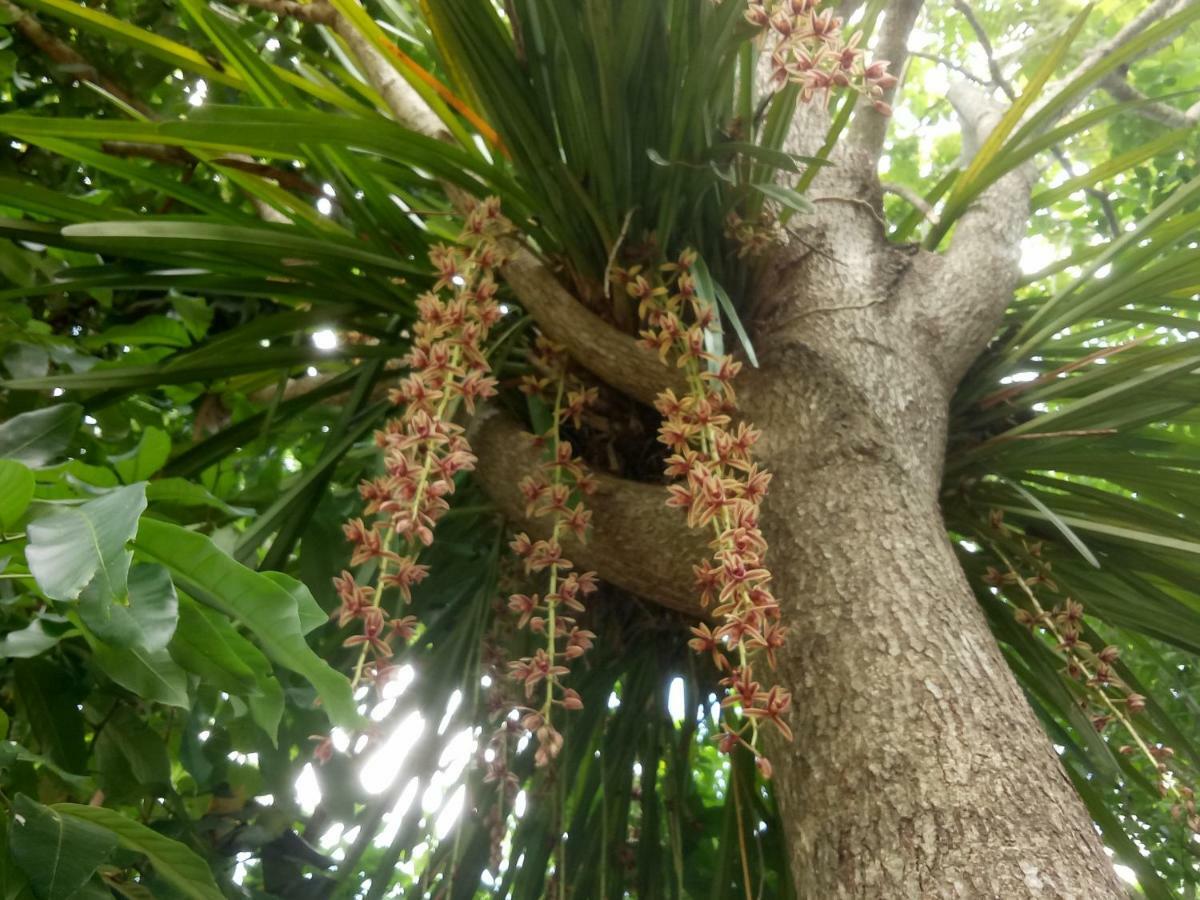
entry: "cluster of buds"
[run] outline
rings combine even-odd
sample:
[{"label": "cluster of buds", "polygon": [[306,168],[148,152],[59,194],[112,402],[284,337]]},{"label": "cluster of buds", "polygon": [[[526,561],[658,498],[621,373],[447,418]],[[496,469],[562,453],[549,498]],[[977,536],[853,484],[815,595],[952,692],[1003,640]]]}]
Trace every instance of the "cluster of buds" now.
[{"label": "cluster of buds", "polygon": [[394,588],[405,602],[411,601],[413,587],[425,578],[429,568],[417,561],[420,550],[432,543],[436,522],[447,511],[458,473],[473,469],[476,460],[455,417],[460,405],[473,412],[477,401],[496,395],[496,385],[483,350],[489,331],[502,316],[493,272],[503,262],[496,239],[512,229],[492,197],[471,209],[456,246],[436,245],[429,254],[438,276],[434,287],[417,300],[418,320],[413,329],[412,346],[404,361],[409,372],[390,393],[390,400],[403,410],[374,435],[382,455],[384,474],[360,484],[364,516],[347,521],[342,530],[353,546],[350,567],[376,563],[375,585],[360,584],[348,570],[333,580],[341,603],[333,614],[341,628],[356,623],[359,630],[344,641],[347,647],[361,647],[354,673],[354,684],[361,680],[368,657],[372,660],[371,672],[377,679],[385,669],[395,638],[405,642],[415,634],[416,622],[412,616],[391,617],[381,603],[387,589]]},{"label": "cluster of buds", "polygon": [[748,0],[744,18],[775,42],[771,51],[772,73],[770,82],[772,89],[777,90],[789,83],[799,84],[804,103],[819,95],[826,104],[833,89],[849,87],[869,99],[880,114],[890,115],[892,109],[883,99],[885,91],[896,83],[896,77],[888,72],[888,60],[878,60],[867,65],[863,51],[859,46],[862,33],[856,32],[847,39],[842,32],[843,21],[831,8],[818,13],[819,0]]},{"label": "cluster of buds", "polygon": [[737,246],[737,254],[739,258],[759,256],[772,247],[780,243],[783,235],[783,229],[775,213],[768,207],[764,207],[755,220],[743,218],[737,211],[730,211],[725,220],[724,236]]},{"label": "cluster of buds", "polygon": [[770,588],[771,575],[764,563],[767,546],[759,527],[759,509],[771,477],[753,461],[753,448],[761,433],[744,422],[733,423],[737,399],[731,382],[742,366],[730,357],[710,353],[707,331],[720,327],[711,299],[699,296],[693,271],[698,254],[686,250],[674,261],[647,275],[637,267],[618,273],[627,293],[639,303],[642,344],[685,371],[689,389],[682,398],[669,389],[658,396],[656,406],[663,419],[658,438],[669,450],[665,472],[676,480],[668,486],[667,505],[684,511],[690,527],[711,529],[713,556],[693,568],[701,601],[720,624],[713,631],[706,623],[692,629],[691,648],[709,655],[723,676],[723,708],[739,707],[747,723],[738,728],[723,720],[720,748],[728,753],[739,743],[755,753],[760,770],[769,777],[771,767],[758,748],[759,724],[769,722],[790,741],[791,731],[785,718],[791,703],[790,693],[776,686],[764,689],[755,678],[752,657],[762,655],[773,669],[776,653],[785,640],[779,605]]},{"label": "cluster of buds", "polygon": [[538,473],[519,482],[529,519],[550,518],[553,524],[549,538],[536,540],[521,532],[510,545],[521,561],[526,575],[544,575],[547,584],[544,593],[515,593],[508,598],[509,609],[518,616],[518,626],[544,638],[545,644],[531,655],[509,663],[511,677],[523,685],[527,704],[540,689],[543,697],[540,707],[523,707],[519,725],[538,739],[535,763],[540,767],[549,764],[560,752],[563,738],[553,724],[554,706],[570,710],[583,708],[578,692],[562,685],[561,680],[569,671],[568,664],[583,655],[591,646],[596,634],[577,625],[577,615],[584,611],[583,598],[597,590],[595,572],[576,572],[572,562],[565,557],[561,539],[570,531],[580,543],[585,540],[591,516],[582,499],[595,491],[596,483],[561,431],[568,422],[579,428],[586,408],[595,401],[597,392],[578,381],[570,372],[564,350],[539,336],[531,357],[534,372],[522,379],[521,391],[545,399],[552,410],[552,422],[545,432],[531,438],[546,457]]},{"label": "cluster of buds", "polygon": [[[1173,798],[1172,813],[1176,818],[1185,818],[1191,831],[1200,833],[1200,817],[1197,813],[1194,791],[1177,780],[1169,764],[1175,753],[1171,747],[1149,741],[1140,734],[1132,717],[1145,709],[1146,698],[1133,690],[1118,673],[1116,665],[1121,650],[1112,644],[1097,649],[1084,638],[1084,606],[1068,596],[1047,610],[1034,589],[1058,593],[1058,586],[1051,576],[1050,563],[1043,559],[1041,543],[1022,541],[1020,549],[1032,565],[1033,575],[1024,575],[997,549],[1004,568],[988,566],[983,576],[985,583],[1002,595],[1016,586],[1025,602],[1016,604],[1015,619],[1019,624],[1049,639],[1062,663],[1064,676],[1083,686],[1078,702],[1098,732],[1104,734],[1118,726],[1133,742],[1119,745],[1118,752],[1128,756],[1140,755],[1155,769],[1160,795]],[[991,527],[1002,535],[1013,536],[998,511],[991,514]]]}]

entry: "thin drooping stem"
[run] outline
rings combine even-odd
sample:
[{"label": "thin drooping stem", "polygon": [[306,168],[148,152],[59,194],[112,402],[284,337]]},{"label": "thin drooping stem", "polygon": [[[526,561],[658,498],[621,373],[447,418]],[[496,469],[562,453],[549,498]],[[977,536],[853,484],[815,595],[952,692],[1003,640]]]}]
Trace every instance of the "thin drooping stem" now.
[{"label": "thin drooping stem", "polygon": [[[552,668],[555,664],[557,644],[556,621],[558,602],[555,598],[558,590],[559,566],[552,565],[549,571],[547,596],[547,654]],[[565,382],[564,376],[560,374],[557,383],[553,409],[552,445],[553,459],[558,461],[561,444],[561,435],[559,426]],[[545,700],[542,709],[543,718],[547,724],[551,724],[554,681],[547,679]],[[550,541],[556,544],[560,542],[564,518],[557,514],[554,518]],[[551,485],[553,491],[559,490],[562,483],[562,467],[556,464],[553,469]]]},{"label": "thin drooping stem", "polygon": [[1032,607],[1035,615],[1029,625],[1044,629],[1055,641],[1054,653],[1067,664],[1068,670],[1075,668],[1078,672],[1080,681],[1093,688],[1090,692],[1107,711],[1107,715],[1116,721],[1132,739],[1139,752],[1158,774],[1160,787],[1164,795],[1171,795],[1181,802],[1190,799],[1181,790],[1176,780],[1164,777],[1168,769],[1162,760],[1163,754],[1154,752],[1140,733],[1127,712],[1105,689],[1098,676],[1101,663],[1098,659],[1093,660],[1080,650],[1078,641],[1072,640],[1061,630],[1052,614],[1045,609],[1026,580],[994,541],[988,544],[1006,569],[1008,577],[1004,580],[1019,587]]}]

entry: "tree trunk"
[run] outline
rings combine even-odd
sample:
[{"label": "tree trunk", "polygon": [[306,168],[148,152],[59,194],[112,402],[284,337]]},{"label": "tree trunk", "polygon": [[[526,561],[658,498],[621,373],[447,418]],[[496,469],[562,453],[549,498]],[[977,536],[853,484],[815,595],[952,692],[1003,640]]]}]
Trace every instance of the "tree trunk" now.
[{"label": "tree trunk", "polygon": [[[824,309],[809,276],[802,299],[778,283],[769,291],[779,311],[774,324],[758,329],[764,368],[747,373],[742,410],[764,433],[762,451],[774,478],[763,511],[763,528],[771,546],[768,559],[789,632],[777,680],[793,691],[794,744],[772,747],[775,778],[798,896],[804,900],[839,898],[1110,898],[1124,896],[1096,831],[1004,660],[950,546],[938,505],[949,389],[939,374],[939,353],[922,353],[901,302],[842,302]],[[843,271],[836,295],[856,296]],[[803,332],[787,324],[802,318]]]}]

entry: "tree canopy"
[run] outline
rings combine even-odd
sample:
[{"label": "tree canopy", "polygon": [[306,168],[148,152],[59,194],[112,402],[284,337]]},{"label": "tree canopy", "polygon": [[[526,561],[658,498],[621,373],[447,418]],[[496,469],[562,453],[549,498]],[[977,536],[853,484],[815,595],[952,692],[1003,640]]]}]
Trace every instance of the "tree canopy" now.
[{"label": "tree canopy", "polygon": [[[774,793],[749,752],[719,752],[719,672],[687,646],[698,617],[688,545],[601,586],[580,616],[593,645],[562,679],[583,704],[557,718],[563,751],[548,767],[511,710],[524,702],[507,666],[544,641],[519,625],[505,598],[537,589],[508,548],[523,512],[518,479],[541,458],[518,435],[561,433],[601,481],[580,572],[640,551],[601,538],[622,528],[612,475],[655,488],[641,509],[666,503],[659,426],[632,353],[640,309],[627,283],[693,250],[697,288],[718,321],[708,348],[754,366],[756,247],[803,236],[804,218],[823,205],[874,202],[812,189],[832,151],[880,95],[834,85],[831,127],[812,156],[784,151],[789,122],[814,99],[793,79],[772,93],[755,74],[767,49],[745,2],[508,0],[165,2],[153,0],[0,0],[0,617],[0,791],[13,823],[0,836],[0,897],[143,897],[782,897],[793,896]],[[928,5],[910,38],[881,159],[880,226],[894,245],[941,252],[970,208],[1013,172],[1032,171],[1036,186],[1019,250],[1026,273],[998,333],[956,389],[941,498],[947,528],[1000,646],[1125,878],[1147,897],[1193,896],[1200,879],[1190,791],[1200,770],[1200,340],[1200,121],[1199,3],[978,2]],[[497,198],[515,247],[480,354],[498,384],[487,414],[460,418],[480,459],[477,472],[459,472],[407,606],[419,625],[374,687],[359,678],[364,653],[338,615],[343,570],[370,579],[378,560],[352,561],[342,525],[364,514],[359,484],[383,471],[378,445],[422,324],[421,295],[457,283],[436,265],[484,198]],[[552,371],[542,334],[577,359],[569,389],[599,398],[557,429],[554,398],[519,390],[523,379]],[[842,4],[871,61],[889,52],[885,2]],[[608,338],[565,310],[571,304],[614,326]]]}]

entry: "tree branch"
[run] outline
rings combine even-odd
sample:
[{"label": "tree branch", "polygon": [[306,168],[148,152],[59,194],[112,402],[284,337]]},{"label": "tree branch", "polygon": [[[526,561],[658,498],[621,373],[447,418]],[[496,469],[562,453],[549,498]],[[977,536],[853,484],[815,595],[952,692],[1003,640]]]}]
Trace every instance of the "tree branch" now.
[{"label": "tree branch", "polygon": [[[257,162],[245,154],[229,154],[205,160],[211,165],[235,169],[275,181],[282,187],[313,197],[326,196],[321,188],[297,173],[271,165]],[[185,167],[195,165],[198,160],[181,147],[137,142],[107,141],[101,143],[101,148],[107,155],[147,159],[166,165]]]},{"label": "tree branch", "polygon": [[1163,102],[1147,102],[1147,96],[1129,84],[1127,76],[1113,72],[1100,81],[1100,85],[1117,101],[1138,101],[1142,104],[1132,110],[1136,114],[1172,129],[1191,127],[1200,122],[1200,101],[1184,111]]},{"label": "tree branch", "polygon": [[513,242],[504,248],[511,253],[510,260],[501,270],[504,278],[522,304],[549,338],[563,345],[580,364],[598,378],[633,398],[652,406],[659,391],[669,387],[679,393],[686,391],[685,380],[676,369],[665,366],[651,353],[638,345],[635,339],[614,327],[583,306],[531,252]]},{"label": "tree branch", "polygon": [[[1154,24],[1199,2],[1200,0],[1154,0],[1111,39],[1098,45],[1084,55],[1081,61],[1073,71],[1062,80],[1063,84],[1069,83],[1107,57],[1118,50]],[[1141,56],[1154,52],[1158,47],[1149,47]]]},{"label": "tree branch", "polygon": [[[886,60],[890,62],[889,70],[901,80],[908,53],[907,46],[909,37],[923,6],[923,0],[891,0],[887,6],[879,39],[873,54],[875,60]],[[873,107],[864,104],[859,107],[847,138],[852,145],[863,150],[872,164],[873,172],[881,154],[890,119],[876,111]],[[882,100],[890,105],[900,87],[899,79],[896,84],[885,91]]]},{"label": "tree branch", "polygon": [[967,68],[943,56],[920,51],[909,50],[908,56],[923,59],[939,64],[956,72],[971,81],[985,87],[991,84],[988,80],[980,77]]},{"label": "tree branch", "polygon": [[281,17],[290,17],[313,24],[333,26],[335,20],[339,16],[334,8],[322,0],[314,2],[305,3],[294,0],[238,0],[246,5],[272,12]]},{"label": "tree branch", "polygon": [[449,139],[449,134],[442,122],[416,91],[397,71],[394,65],[344,16],[335,15],[331,27],[346,44],[362,67],[368,81],[382,97],[388,108],[397,119],[411,129],[427,136],[445,140]]},{"label": "tree branch", "polygon": [[[991,337],[1010,302],[1020,276],[1020,247],[1029,216],[1029,198],[1037,174],[1032,160],[1009,173],[987,188],[958,220],[951,246],[944,254],[923,256],[918,268],[929,282],[919,286],[920,299],[917,314],[936,340],[938,356],[948,388],[956,383]],[[964,154],[969,158],[979,147],[1003,114],[1003,108],[984,93],[963,82],[951,86],[948,97],[962,121]]]},{"label": "tree branch", "polygon": [[970,4],[964,0],[955,0],[954,6],[967,20],[985,54],[993,84],[999,87],[1011,102],[1016,100],[1016,94],[1011,84],[1004,75],[995,57],[993,48],[988,35]]},{"label": "tree branch", "polygon": [[[581,570],[595,570],[600,578],[660,605],[699,617],[705,616],[696,596],[692,564],[710,554],[704,534],[688,528],[680,515],[665,506],[666,493],[661,486],[630,481],[597,472],[598,491],[587,500],[594,524],[584,545],[569,535],[564,544],[569,556]],[[468,437],[478,458],[476,478],[505,516],[537,538],[549,537],[551,525],[545,518],[530,520],[525,517],[525,501],[518,486],[521,478],[536,471],[543,459],[517,423],[494,407],[475,416]]]},{"label": "tree branch", "polygon": [[[987,188],[958,221],[951,246],[943,256],[922,258],[911,290],[924,296],[916,315],[924,328],[938,343],[938,357],[948,386],[955,384],[994,333],[1020,277],[1020,247],[1029,216],[1029,196],[1037,175],[1031,160]],[[989,96],[964,83],[953,85],[948,96],[963,123],[963,154],[969,158],[981,145],[1004,112]],[[1067,85],[1162,19],[1200,2],[1200,0],[1155,0],[1113,37],[1084,54],[1081,63],[1059,83]],[[965,0],[956,0],[955,6],[967,14],[982,43],[987,40]],[[1012,91],[989,53],[989,65],[1001,88],[1012,97]],[[1067,114],[1080,98],[1055,110],[1054,121]],[[1104,207],[1111,227],[1120,229],[1109,204]],[[1047,97],[1055,96],[1055,89],[1048,90]],[[1069,172],[1070,163],[1060,156]]]},{"label": "tree branch", "polygon": [[918,192],[903,184],[891,182],[881,182],[881,187],[883,191],[900,197],[920,212],[932,224],[938,224],[939,218],[933,208]]},{"label": "tree branch", "polygon": [[[985,54],[993,84],[1001,89],[1010,102],[1016,102],[1017,94],[1013,85],[1004,74],[995,57],[992,45],[985,29],[967,0],[955,0],[955,8],[965,16]],[[1093,187],[1086,187],[1084,192],[1098,202],[1111,232],[1115,238],[1120,232],[1120,225],[1111,201],[1106,193]],[[1073,166],[1066,154],[1057,144],[1050,148],[1069,177],[1075,176]]]},{"label": "tree branch", "polygon": [[72,47],[52,34],[30,13],[8,0],[0,0],[0,9],[12,17],[15,28],[45,55],[58,64],[74,78],[96,85],[125,104],[148,116],[152,116],[152,110],[118,84],[102,73]]}]

